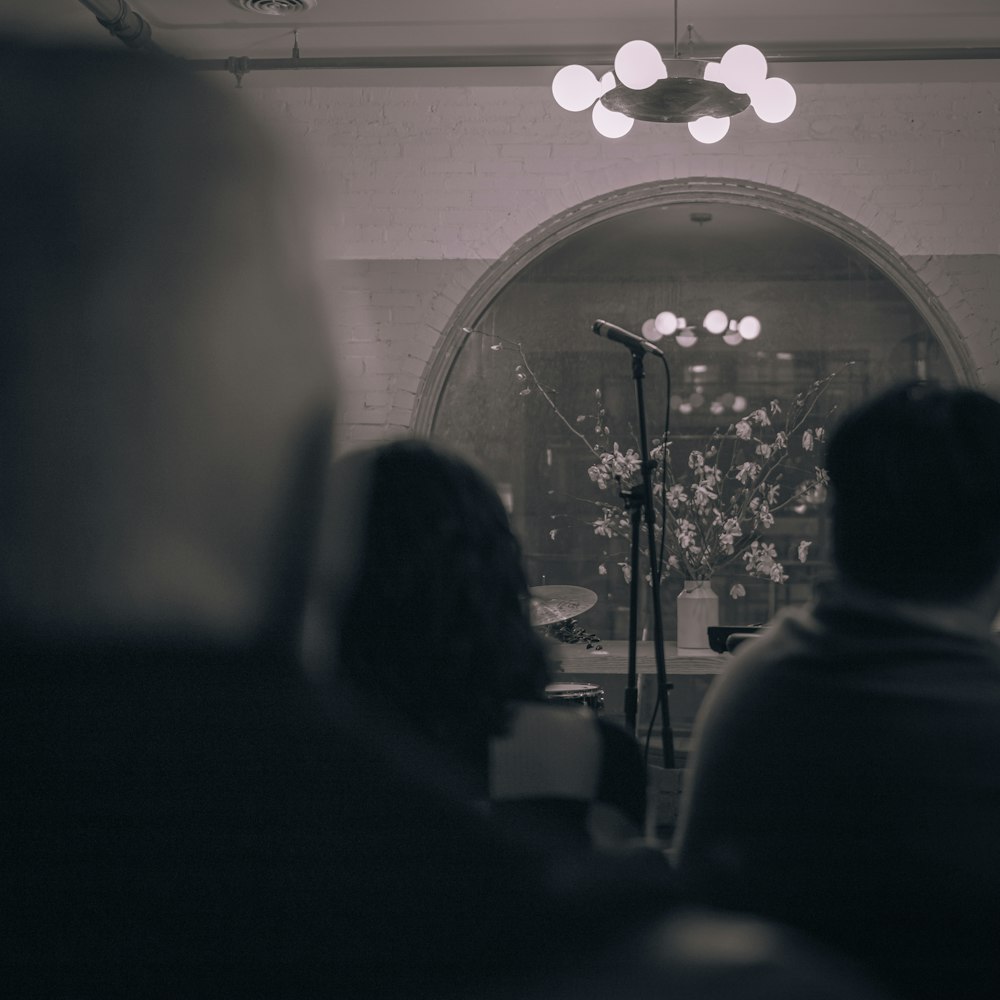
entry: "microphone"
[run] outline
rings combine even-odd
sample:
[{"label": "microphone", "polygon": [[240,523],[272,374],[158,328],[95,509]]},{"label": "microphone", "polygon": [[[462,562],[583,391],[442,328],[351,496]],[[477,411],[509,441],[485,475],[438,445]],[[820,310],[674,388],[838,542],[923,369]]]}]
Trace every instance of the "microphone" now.
[{"label": "microphone", "polygon": [[642,351],[663,357],[663,352],[654,344],[642,337],[603,320],[597,320],[592,327],[594,333],[609,340],[622,344],[630,349],[633,353]]}]

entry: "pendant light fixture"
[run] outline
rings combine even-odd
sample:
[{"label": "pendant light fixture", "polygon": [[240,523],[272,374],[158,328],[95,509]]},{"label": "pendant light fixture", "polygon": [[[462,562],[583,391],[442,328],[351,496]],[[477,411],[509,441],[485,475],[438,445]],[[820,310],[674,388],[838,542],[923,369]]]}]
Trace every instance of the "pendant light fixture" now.
[{"label": "pendant light fixture", "polygon": [[[797,99],[793,86],[780,77],[769,77],[766,57],[751,44],[738,44],[727,50],[718,62],[680,55],[677,42],[677,0],[674,4],[674,49],[672,58],[664,59],[653,43],[634,39],[619,47],[613,68],[598,78],[590,68],[577,64],[562,67],[553,79],[552,90],[556,102],[566,110],[576,112],[591,108],[594,127],[603,137],[618,138],[628,133],[636,119],[660,123],[687,123],[690,134],[701,143],[716,143],[728,133],[731,119],[751,106],[759,119],[768,123],[780,123],[793,113]],[[688,25],[688,49],[693,48],[693,27]]]}]

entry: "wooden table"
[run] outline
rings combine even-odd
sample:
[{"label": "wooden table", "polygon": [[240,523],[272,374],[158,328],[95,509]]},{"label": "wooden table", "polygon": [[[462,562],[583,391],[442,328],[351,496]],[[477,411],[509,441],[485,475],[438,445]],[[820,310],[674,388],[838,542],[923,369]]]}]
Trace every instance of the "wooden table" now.
[{"label": "wooden table", "polygon": [[[596,684],[604,690],[604,717],[624,725],[625,717],[624,701],[628,667],[628,643],[625,639],[602,642],[603,651],[587,650],[584,644],[553,643],[548,649],[557,668],[555,680],[559,682]],[[707,649],[702,655],[685,650],[680,656],[674,643],[664,643],[664,656],[667,681],[674,686],[668,691],[671,727],[675,738],[675,754],[686,756],[696,713],[711,684],[724,670],[732,654],[718,654]],[[656,667],[653,642],[639,642],[636,649],[636,668],[638,693],[637,734],[644,741],[657,695]],[[650,745],[659,754],[662,750],[658,723],[653,729]]]}]

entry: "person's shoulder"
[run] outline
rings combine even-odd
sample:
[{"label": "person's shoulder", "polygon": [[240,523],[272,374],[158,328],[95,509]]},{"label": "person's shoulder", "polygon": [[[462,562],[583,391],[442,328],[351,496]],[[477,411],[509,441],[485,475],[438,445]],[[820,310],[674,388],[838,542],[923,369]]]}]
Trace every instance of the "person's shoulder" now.
[{"label": "person's shoulder", "polygon": [[808,659],[815,646],[820,627],[815,617],[812,605],[785,608],[758,633],[746,639],[730,654],[722,675],[727,683],[757,682],[783,669],[790,661]]}]

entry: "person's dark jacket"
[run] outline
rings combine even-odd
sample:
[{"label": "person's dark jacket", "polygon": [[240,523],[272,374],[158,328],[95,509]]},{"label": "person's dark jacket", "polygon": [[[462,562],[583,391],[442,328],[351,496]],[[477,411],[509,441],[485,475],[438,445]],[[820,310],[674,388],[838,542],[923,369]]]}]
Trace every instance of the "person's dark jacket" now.
[{"label": "person's dark jacket", "polygon": [[894,987],[913,997],[994,997],[1000,995],[1000,648],[982,622],[833,589],[821,595],[816,605],[784,614],[762,636],[745,643],[710,694],[697,723],[692,777],[685,790],[677,854],[680,874],[698,899],[763,915],[805,930],[857,958]]}]

